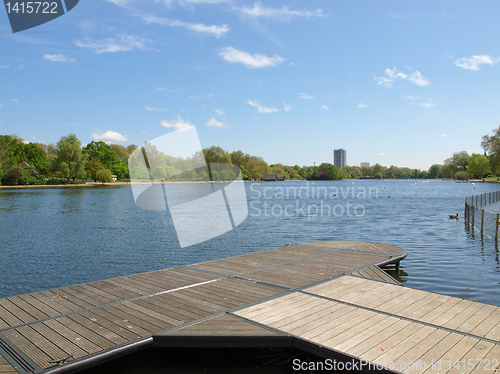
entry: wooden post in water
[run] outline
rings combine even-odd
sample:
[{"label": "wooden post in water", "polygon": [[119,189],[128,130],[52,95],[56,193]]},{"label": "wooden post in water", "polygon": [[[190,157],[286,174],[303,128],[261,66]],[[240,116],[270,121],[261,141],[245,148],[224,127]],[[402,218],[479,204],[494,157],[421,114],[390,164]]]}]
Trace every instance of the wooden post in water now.
[{"label": "wooden post in water", "polygon": [[472,232],[474,232],[474,227],[475,211],[475,206],[473,205],[471,206],[472,216]]},{"label": "wooden post in water", "polygon": [[466,196],[465,201],[465,207],[464,214],[464,218],[466,221],[467,223],[467,212],[468,204],[467,199],[468,199]]},{"label": "wooden post in water", "polygon": [[483,204],[483,194],[481,194],[480,197],[480,206],[484,205]]},{"label": "wooden post in water", "polygon": [[484,209],[482,209],[481,222],[481,236],[483,236],[484,220]]},{"label": "wooden post in water", "polygon": [[497,241],[498,237],[499,220],[499,213],[497,213],[496,216],[496,220],[495,224],[496,222],[495,235],[495,241]]}]

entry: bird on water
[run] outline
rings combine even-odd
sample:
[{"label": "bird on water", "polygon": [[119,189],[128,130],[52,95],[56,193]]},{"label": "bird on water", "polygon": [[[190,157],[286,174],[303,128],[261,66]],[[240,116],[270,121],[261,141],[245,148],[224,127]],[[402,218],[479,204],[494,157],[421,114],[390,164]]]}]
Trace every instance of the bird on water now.
[{"label": "bird on water", "polygon": [[458,219],[459,218],[459,214],[458,213],[455,215],[449,215],[449,219]]}]

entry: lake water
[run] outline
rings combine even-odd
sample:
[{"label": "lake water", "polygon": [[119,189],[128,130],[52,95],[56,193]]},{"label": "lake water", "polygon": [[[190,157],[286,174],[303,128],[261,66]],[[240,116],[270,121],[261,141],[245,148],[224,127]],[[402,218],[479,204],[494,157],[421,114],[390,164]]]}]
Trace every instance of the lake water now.
[{"label": "lake water", "polygon": [[[429,180],[383,181],[310,181],[245,183],[249,206],[249,217],[235,229],[211,240],[186,248],[180,248],[171,218],[167,212],[142,210],[135,206],[130,186],[7,190],[0,190],[0,297],[206,261],[292,244],[322,240],[361,240],[381,242],[401,247],[410,254],[402,263],[400,281],[411,287],[500,305],[500,254],[493,240],[487,237],[483,240],[466,229],[463,218],[465,196],[500,190],[500,185],[484,183],[459,183]],[[460,213],[460,220],[450,220],[447,215]]]}]

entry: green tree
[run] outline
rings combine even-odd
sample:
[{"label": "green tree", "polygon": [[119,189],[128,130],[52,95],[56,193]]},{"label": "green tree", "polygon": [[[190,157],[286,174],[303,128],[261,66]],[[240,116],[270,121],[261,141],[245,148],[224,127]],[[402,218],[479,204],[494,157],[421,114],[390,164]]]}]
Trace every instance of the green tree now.
[{"label": "green tree", "polygon": [[30,143],[25,145],[23,151],[26,158],[26,162],[32,165],[42,173],[46,171],[48,164],[45,150],[36,143]]},{"label": "green tree", "polygon": [[471,157],[470,158],[469,163],[467,166],[467,171],[472,174],[476,176],[481,177],[485,175],[490,172],[491,169],[490,166],[488,158],[484,155],[473,153]]},{"label": "green tree", "polygon": [[120,178],[128,177],[128,165],[121,161],[118,156],[113,150],[111,146],[102,141],[91,141],[84,149],[85,153],[87,153],[90,157],[94,157],[115,175],[116,175]]},{"label": "green tree", "polygon": [[102,184],[106,183],[110,183],[113,182],[112,175],[109,169],[102,169],[97,172],[97,180],[101,181]]},{"label": "green tree", "polygon": [[127,149],[124,146],[116,144],[111,144],[110,147],[116,154],[117,155],[119,160],[124,163],[126,164],[128,162],[128,158],[130,154]]},{"label": "green tree", "polygon": [[81,143],[78,139],[75,134],[69,134],[69,135],[60,139],[56,146],[56,156],[52,164],[53,169],[67,179],[68,183],[71,177],[74,181],[77,178],[84,178],[85,174],[85,164],[88,156],[82,152]]},{"label": "green tree", "polygon": [[500,125],[497,130],[493,130],[494,135],[490,136],[486,135],[482,137],[481,146],[484,149],[485,153],[489,160],[489,164],[492,172],[496,174],[500,173]]},{"label": "green tree", "polygon": [[457,173],[456,171],[454,178],[458,180],[468,180],[470,176],[468,172],[464,171],[458,171]]},{"label": "green tree", "polygon": [[462,152],[457,152],[453,153],[453,155],[444,161],[444,165],[452,168],[446,169],[448,174],[451,169],[452,175],[449,177],[453,177],[456,172],[461,171],[465,171],[467,166],[469,162],[470,157],[467,151],[460,151]]},{"label": "green tree", "polygon": [[106,168],[100,161],[98,157],[90,157],[90,159],[86,162],[85,169],[88,177],[94,180],[95,181],[97,181],[97,172],[101,170]]},{"label": "green tree", "polygon": [[19,164],[24,161],[23,158],[24,156],[23,151],[25,146],[21,139],[20,139],[15,135],[11,136],[7,135],[0,135],[0,160],[2,163],[4,170],[6,171],[10,168]]},{"label": "green tree", "polygon": [[428,173],[428,178],[431,179],[439,178],[442,174],[441,173],[441,165],[437,164],[434,164],[429,168]]}]

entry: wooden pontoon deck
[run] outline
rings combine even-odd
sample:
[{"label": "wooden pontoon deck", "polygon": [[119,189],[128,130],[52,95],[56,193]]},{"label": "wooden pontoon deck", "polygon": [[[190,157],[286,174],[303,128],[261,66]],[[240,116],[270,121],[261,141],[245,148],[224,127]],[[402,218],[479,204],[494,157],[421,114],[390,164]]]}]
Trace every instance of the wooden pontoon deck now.
[{"label": "wooden pontoon deck", "polygon": [[[419,373],[474,372],[497,373],[500,354],[500,307],[404,287],[379,268],[383,264],[398,263],[408,254],[399,248],[385,244],[349,241],[327,241],[295,245],[187,266],[134,275],[0,299],[0,373],[71,373],[147,347],[285,347],[295,347],[325,358],[335,358],[384,365],[386,371]],[[430,364],[441,362],[441,369]],[[373,371],[371,367],[364,366],[364,371]]]}]

